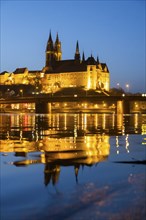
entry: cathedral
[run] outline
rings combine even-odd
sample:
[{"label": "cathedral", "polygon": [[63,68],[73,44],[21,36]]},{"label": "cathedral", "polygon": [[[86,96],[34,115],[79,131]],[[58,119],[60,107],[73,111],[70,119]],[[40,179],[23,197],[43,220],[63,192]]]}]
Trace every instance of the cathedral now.
[{"label": "cathedral", "polygon": [[55,41],[53,43],[51,31],[49,37],[46,47],[46,58],[44,67],[40,70],[29,70],[26,67],[22,68],[18,68],[13,72],[9,72],[5,71],[0,74],[0,85],[16,85],[21,84],[28,85],[32,85],[36,87],[42,93],[56,92],[58,90],[62,88],[70,88],[72,87],[77,88],[81,88],[87,90],[100,90],[109,91],[110,85],[110,74],[108,68],[106,64],[99,61],[98,56],[96,60],[92,55],[86,59],[83,51],[82,58],[79,50],[79,44],[77,40],[75,51],[74,59],[62,60],[62,55],[61,42],[57,33]]}]

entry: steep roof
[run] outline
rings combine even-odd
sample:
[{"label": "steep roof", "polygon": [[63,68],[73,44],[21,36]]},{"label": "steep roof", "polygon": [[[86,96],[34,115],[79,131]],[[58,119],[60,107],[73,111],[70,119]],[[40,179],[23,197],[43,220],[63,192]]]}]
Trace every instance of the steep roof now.
[{"label": "steep roof", "polygon": [[9,72],[6,71],[4,71],[0,73],[0,75],[4,75]]},{"label": "steep roof", "polygon": [[63,60],[55,62],[55,65],[54,63],[53,68],[51,72],[54,73],[58,73],[73,72],[79,72],[86,71],[87,69],[86,65],[84,64],[86,63],[80,63],[80,61],[72,60]]},{"label": "steep roof", "polygon": [[43,71],[40,70],[29,70],[29,73],[39,73]]},{"label": "steep roof", "polygon": [[97,64],[93,56],[91,54],[91,57],[88,57],[87,61],[86,61],[88,65],[96,65]]},{"label": "steep roof", "polygon": [[102,67],[103,72],[106,67],[107,71],[108,72],[109,72],[108,68],[106,64],[107,63],[100,63]]},{"label": "steep roof", "polygon": [[[61,73],[78,72],[82,72],[87,71],[87,65],[96,65],[97,67],[98,63],[99,62],[95,61],[94,57],[90,56],[92,57],[87,58],[87,60],[82,62],[78,60],[73,59],[71,60],[65,60],[57,61],[53,64],[51,68],[45,71],[46,74],[53,73],[51,74],[56,73]],[[108,71],[109,73],[107,65],[104,63],[100,63],[101,65],[102,71],[105,71],[105,67],[107,69],[107,73]]]},{"label": "steep roof", "polygon": [[27,71],[29,70],[25,67],[26,68],[17,68],[14,72],[14,74],[22,74],[26,71]]}]

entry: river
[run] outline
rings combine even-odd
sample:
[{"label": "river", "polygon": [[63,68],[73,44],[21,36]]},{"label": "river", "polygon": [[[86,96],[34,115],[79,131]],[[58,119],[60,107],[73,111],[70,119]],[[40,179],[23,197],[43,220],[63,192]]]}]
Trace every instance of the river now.
[{"label": "river", "polygon": [[144,220],[146,215],[146,167],[145,163],[146,159],[146,115],[142,114],[134,114],[128,115],[118,114],[75,114],[67,113],[61,114],[57,113],[47,114],[19,113],[21,114],[0,114],[0,172],[1,176],[0,183],[0,200],[1,204],[0,209],[1,220],[39,220],[43,219],[56,220],[84,220],[88,219],[109,220]]}]

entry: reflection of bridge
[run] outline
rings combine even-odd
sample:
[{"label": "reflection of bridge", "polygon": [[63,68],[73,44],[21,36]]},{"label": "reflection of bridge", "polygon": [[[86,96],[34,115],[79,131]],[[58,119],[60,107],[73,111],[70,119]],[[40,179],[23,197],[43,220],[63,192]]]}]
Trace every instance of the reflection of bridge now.
[{"label": "reflection of bridge", "polygon": [[[107,102],[108,104],[112,104],[114,101],[114,103],[116,107],[116,111],[119,113],[130,113],[130,111],[131,103],[138,102],[143,102],[145,107],[144,106],[144,111],[146,111],[146,96],[138,95],[139,96],[133,95],[128,95],[108,96],[104,96],[100,95],[96,96],[81,96],[77,95],[71,96],[45,96],[47,95],[43,96],[25,97],[14,97],[0,100],[0,104],[7,104],[26,103],[35,103],[36,114],[37,113],[49,113],[47,112],[51,111],[51,103],[57,103],[72,102],[79,103],[83,102],[90,103]],[[141,107],[137,108],[137,112],[140,112],[140,108]],[[48,105],[49,103],[50,105],[50,106]]]}]

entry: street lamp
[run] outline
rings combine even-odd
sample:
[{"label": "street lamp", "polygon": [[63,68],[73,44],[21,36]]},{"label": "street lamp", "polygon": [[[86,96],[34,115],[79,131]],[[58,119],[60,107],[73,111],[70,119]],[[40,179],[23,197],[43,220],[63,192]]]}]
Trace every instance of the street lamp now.
[{"label": "street lamp", "polygon": [[120,88],[120,84],[118,82],[117,84],[117,88],[119,89]]},{"label": "street lamp", "polygon": [[20,89],[20,92],[22,98],[23,96],[23,89]]},{"label": "street lamp", "polygon": [[128,93],[129,91],[129,84],[126,84],[126,89]]}]

